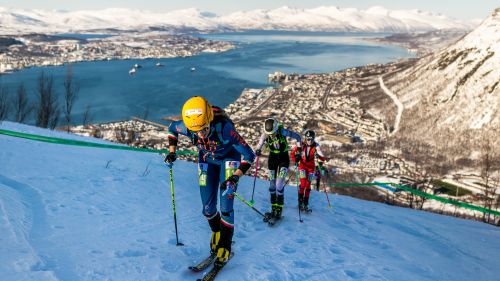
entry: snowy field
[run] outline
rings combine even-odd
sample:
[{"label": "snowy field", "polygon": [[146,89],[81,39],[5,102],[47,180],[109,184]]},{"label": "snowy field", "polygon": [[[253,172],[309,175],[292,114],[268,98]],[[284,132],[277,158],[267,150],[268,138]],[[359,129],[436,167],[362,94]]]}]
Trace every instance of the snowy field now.
[{"label": "snowy field", "polygon": [[[159,155],[146,153],[47,144],[0,135],[0,280],[195,280],[203,275],[190,272],[186,267],[207,255],[210,235],[208,224],[201,214],[195,164],[181,161],[174,162],[174,174],[179,238],[186,246],[176,246],[168,171]],[[342,196],[330,196],[334,207],[329,210],[324,194],[313,191],[311,197],[313,212],[303,216],[304,223],[298,221],[296,187],[287,186],[284,220],[272,228],[263,223],[258,215],[240,201],[235,201],[235,256],[218,276],[218,280],[491,280],[500,280],[500,228],[478,222],[364,201]],[[0,128],[60,137],[89,140],[81,137],[5,122]],[[257,180],[255,207],[263,211],[268,207],[267,182]],[[251,196],[253,179],[245,176],[240,182],[239,193],[248,200]]]}]

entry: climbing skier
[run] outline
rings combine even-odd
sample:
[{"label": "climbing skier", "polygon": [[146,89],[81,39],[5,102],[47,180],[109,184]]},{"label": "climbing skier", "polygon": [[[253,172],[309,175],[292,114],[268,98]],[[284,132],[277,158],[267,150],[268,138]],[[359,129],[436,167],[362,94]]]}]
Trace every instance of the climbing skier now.
[{"label": "climbing skier", "polygon": [[[202,212],[207,219],[212,232],[210,241],[211,257],[215,258],[215,267],[222,267],[230,258],[232,238],[234,231],[234,212],[233,208],[234,196],[239,179],[250,167],[255,158],[255,153],[235,129],[232,123],[220,108],[211,106],[207,100],[202,97],[196,96],[186,101],[182,109],[182,120],[172,122],[168,128],[169,149],[170,153],[165,157],[165,162],[172,163],[176,160],[176,150],[179,134],[187,136],[198,149],[198,171],[200,195],[203,207]],[[217,209],[218,196],[220,200],[220,213]]]},{"label": "climbing skier", "polygon": [[298,163],[298,170],[300,182],[298,192],[298,200],[299,208],[304,211],[309,212],[309,198],[311,187],[311,183],[315,176],[315,158],[317,157],[321,168],[325,159],[325,158],[320,149],[320,145],[315,140],[316,133],[312,130],[307,130],[304,136],[305,140],[302,144],[301,150],[295,147],[292,151],[292,158],[295,163]]},{"label": "climbing skier", "polygon": [[288,152],[288,144],[287,137],[294,138],[297,142],[297,147],[300,147],[301,138],[299,134],[293,131],[285,129],[275,118],[269,118],[264,121],[264,131],[256,148],[256,154],[258,157],[262,153],[261,149],[265,144],[269,148],[268,169],[270,200],[272,208],[271,212],[266,214],[266,219],[273,218],[280,220],[284,203],[284,187],[286,176],[287,178],[290,160]]}]

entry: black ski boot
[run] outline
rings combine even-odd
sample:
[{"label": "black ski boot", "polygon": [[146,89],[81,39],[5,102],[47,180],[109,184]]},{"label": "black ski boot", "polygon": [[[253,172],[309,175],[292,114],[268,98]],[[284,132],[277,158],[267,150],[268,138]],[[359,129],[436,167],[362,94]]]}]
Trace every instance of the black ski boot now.
[{"label": "black ski boot", "polygon": [[271,212],[267,212],[264,214],[265,216],[263,220],[264,222],[268,222],[270,218],[274,217],[275,212],[276,208],[277,197],[275,193],[271,193],[270,196],[271,207]]},{"label": "black ski boot", "polygon": [[300,194],[299,192],[298,197],[298,206],[301,211],[303,210],[303,205],[304,207],[303,203],[304,199],[304,194]]},{"label": "black ski boot", "polygon": [[303,210],[305,213],[309,213],[313,211],[310,209],[309,209],[308,205],[309,201],[309,197],[304,197],[303,206],[302,212]]},{"label": "black ski boot", "polygon": [[282,195],[277,195],[277,202],[276,207],[274,211],[273,217],[277,220],[281,219],[284,202],[284,194],[280,194]]},{"label": "black ski boot", "polygon": [[220,221],[221,219],[220,213],[217,212],[217,214],[211,218],[208,218],[208,222],[212,231],[212,233],[210,241],[210,247],[211,251],[210,251],[212,255],[216,255],[217,246],[220,239],[221,233],[221,225]]},{"label": "black ski boot", "polygon": [[231,227],[226,226],[223,224],[221,224],[221,232],[219,241],[216,254],[217,254],[217,257],[214,263],[215,268],[216,267],[223,267],[230,257],[231,251],[232,238],[234,231],[235,230]]}]

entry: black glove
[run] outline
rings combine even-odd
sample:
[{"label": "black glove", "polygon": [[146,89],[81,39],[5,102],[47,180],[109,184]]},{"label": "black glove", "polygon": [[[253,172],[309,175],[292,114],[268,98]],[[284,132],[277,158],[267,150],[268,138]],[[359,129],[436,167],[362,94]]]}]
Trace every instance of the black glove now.
[{"label": "black glove", "polygon": [[301,157],[301,152],[297,151],[296,151],[294,155],[295,161],[298,162],[300,161]]},{"label": "black glove", "polygon": [[239,180],[239,176],[235,175],[231,175],[228,179],[223,182],[220,186],[221,189],[224,190],[226,189],[228,184],[232,186],[235,191],[236,185],[237,184]]},{"label": "black glove", "polygon": [[257,149],[255,152],[256,156],[260,156],[261,154],[261,149]]},{"label": "black glove", "polygon": [[167,155],[166,156],[164,160],[165,163],[170,165],[171,164],[175,161],[177,157],[175,152],[171,152]]}]

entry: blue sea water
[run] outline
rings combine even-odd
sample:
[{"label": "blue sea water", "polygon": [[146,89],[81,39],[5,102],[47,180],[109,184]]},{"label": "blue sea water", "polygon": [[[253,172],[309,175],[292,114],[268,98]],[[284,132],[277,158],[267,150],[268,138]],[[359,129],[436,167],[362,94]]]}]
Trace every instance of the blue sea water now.
[{"label": "blue sea water", "polygon": [[[197,35],[208,39],[232,41],[236,44],[237,48],[223,53],[204,53],[196,56],[184,58],[82,62],[73,64],[73,76],[81,85],[79,97],[74,106],[75,123],[81,122],[81,118],[86,107],[90,105],[94,123],[126,119],[132,116],[143,116],[148,108],[149,119],[157,121],[162,117],[180,114],[181,106],[186,99],[194,95],[200,95],[208,98],[212,103],[223,107],[234,101],[241,93],[244,88],[260,88],[269,86],[266,75],[275,71],[305,73],[317,73],[330,72],[371,63],[383,63],[410,56],[406,50],[398,47],[371,43],[362,38],[380,36],[384,34],[341,33],[272,32],[248,32],[244,33],[227,33],[203,35]],[[63,81],[67,70],[67,66],[53,66],[31,68],[0,76],[1,85],[8,88],[12,96],[20,83],[24,83],[33,102],[36,100],[36,80],[42,71],[54,77],[57,93],[63,95]],[[128,72],[136,62],[142,66],[134,75],[129,75]],[[156,62],[161,62],[165,67],[155,67]]]}]

